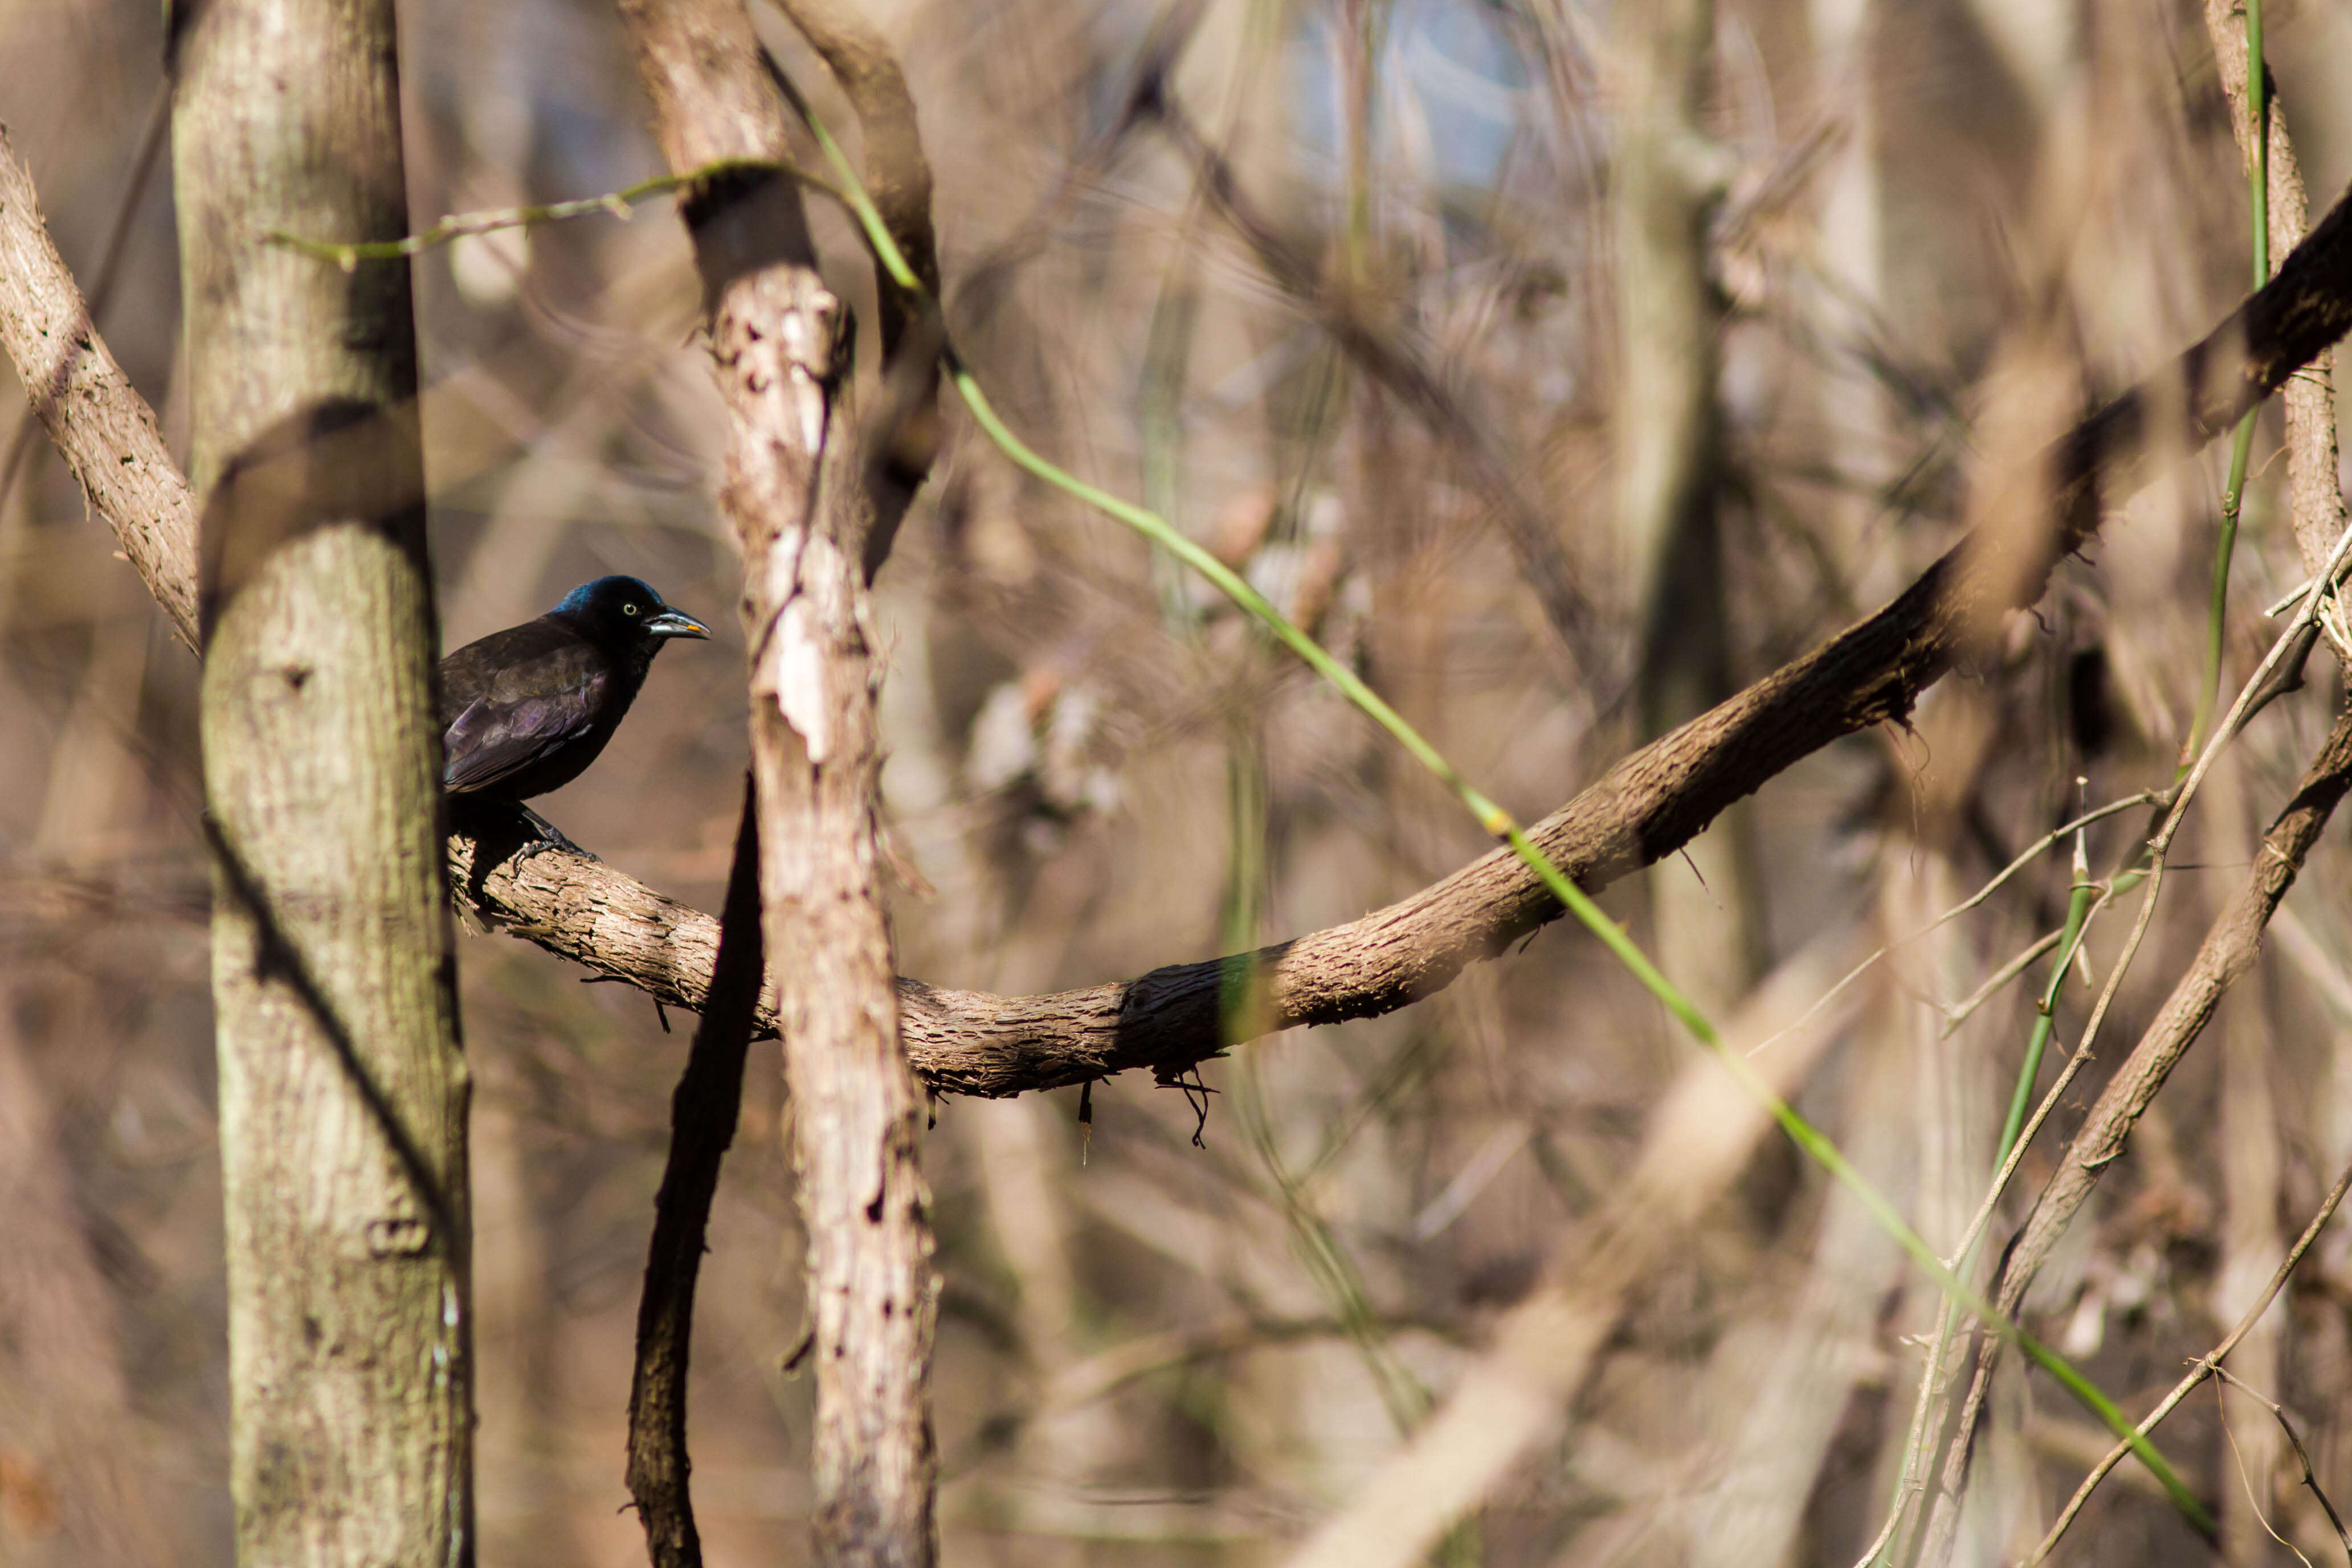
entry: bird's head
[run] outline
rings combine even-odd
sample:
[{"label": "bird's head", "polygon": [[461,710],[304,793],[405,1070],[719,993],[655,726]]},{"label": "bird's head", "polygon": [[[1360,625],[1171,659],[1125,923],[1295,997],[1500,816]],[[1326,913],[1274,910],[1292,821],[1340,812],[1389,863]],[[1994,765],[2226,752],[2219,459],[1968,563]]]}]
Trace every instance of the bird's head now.
[{"label": "bird's head", "polygon": [[648,655],[673,637],[709,638],[710,630],[698,621],[668,606],[652,587],[639,579],[623,575],[604,576],[572,590],[550,614],[568,622],[596,641],[611,647],[635,647]]}]

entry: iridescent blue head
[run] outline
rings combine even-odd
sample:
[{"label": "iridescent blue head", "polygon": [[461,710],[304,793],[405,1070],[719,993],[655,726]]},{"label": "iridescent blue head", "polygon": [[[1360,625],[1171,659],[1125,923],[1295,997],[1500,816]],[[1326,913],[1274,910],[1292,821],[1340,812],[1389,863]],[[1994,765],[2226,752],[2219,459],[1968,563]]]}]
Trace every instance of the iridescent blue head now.
[{"label": "iridescent blue head", "polygon": [[711,635],[707,626],[668,606],[652,587],[639,579],[624,575],[604,576],[572,590],[549,615],[570,624],[596,641],[613,647],[633,647],[649,656],[667,639],[677,637],[706,639]]}]

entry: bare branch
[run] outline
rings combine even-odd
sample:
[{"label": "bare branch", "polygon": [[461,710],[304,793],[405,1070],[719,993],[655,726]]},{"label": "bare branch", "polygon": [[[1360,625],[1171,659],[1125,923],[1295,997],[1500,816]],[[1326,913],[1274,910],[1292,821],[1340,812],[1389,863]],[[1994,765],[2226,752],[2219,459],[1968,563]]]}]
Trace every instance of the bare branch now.
[{"label": "bare branch", "polygon": [[188,484],[163,442],[152,412],[104,346],[89,309],[40,217],[31,179],[0,127],[0,339],[37,416],[80,485],[91,511],[105,521],[184,643],[197,648],[197,531]]},{"label": "bare branch", "polygon": [[811,44],[841,86],[857,117],[864,143],[862,180],[892,236],[928,292],[937,297],[940,280],[931,209],[932,176],[921,142],[914,101],[902,72],[886,40],[863,15],[836,0],[774,0],[774,4]]}]

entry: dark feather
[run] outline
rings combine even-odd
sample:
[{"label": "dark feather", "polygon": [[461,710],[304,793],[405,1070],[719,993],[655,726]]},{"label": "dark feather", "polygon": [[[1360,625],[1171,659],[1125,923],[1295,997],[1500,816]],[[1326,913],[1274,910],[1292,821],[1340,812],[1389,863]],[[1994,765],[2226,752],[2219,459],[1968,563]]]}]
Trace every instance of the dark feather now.
[{"label": "dark feather", "polygon": [[668,636],[704,636],[700,624],[668,612],[667,622],[646,623],[667,609],[651,589],[633,579],[609,578],[582,589],[548,616],[491,635],[448,655],[441,663],[441,713],[445,734],[445,785],[451,795],[517,803],[567,784],[593,762],[617,729],[643,683],[655,653]]}]

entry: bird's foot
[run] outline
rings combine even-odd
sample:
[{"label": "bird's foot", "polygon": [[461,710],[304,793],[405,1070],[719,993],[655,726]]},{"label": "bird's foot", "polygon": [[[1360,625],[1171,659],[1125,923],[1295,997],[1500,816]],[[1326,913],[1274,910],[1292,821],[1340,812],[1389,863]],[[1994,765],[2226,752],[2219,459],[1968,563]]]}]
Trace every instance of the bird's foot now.
[{"label": "bird's foot", "polygon": [[558,828],[530,807],[518,804],[516,809],[535,832],[536,837],[526,841],[516,848],[514,858],[520,860],[551,850],[562,850],[600,864],[602,859],[572,840]]}]

